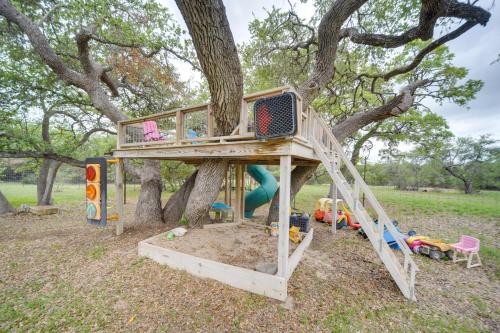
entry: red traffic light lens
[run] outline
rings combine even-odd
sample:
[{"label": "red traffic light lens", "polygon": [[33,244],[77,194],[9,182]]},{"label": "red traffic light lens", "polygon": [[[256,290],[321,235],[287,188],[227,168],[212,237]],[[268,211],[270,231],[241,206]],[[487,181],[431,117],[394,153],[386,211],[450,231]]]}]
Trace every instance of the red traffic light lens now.
[{"label": "red traffic light lens", "polygon": [[94,167],[92,166],[87,166],[86,171],[86,176],[87,180],[92,181],[95,179],[96,175],[96,171]]}]

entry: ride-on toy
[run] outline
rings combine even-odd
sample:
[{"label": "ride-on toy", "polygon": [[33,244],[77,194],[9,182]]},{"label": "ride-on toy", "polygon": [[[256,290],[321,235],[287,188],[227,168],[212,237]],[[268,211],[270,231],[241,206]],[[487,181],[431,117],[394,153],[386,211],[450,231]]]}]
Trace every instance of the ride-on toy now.
[{"label": "ride-on toy", "polygon": [[445,256],[452,260],[453,255],[453,249],[451,245],[443,242],[442,240],[435,239],[431,239],[426,236],[414,236],[410,237],[406,240],[411,250],[415,253],[426,255],[433,259],[438,260],[443,259]]}]

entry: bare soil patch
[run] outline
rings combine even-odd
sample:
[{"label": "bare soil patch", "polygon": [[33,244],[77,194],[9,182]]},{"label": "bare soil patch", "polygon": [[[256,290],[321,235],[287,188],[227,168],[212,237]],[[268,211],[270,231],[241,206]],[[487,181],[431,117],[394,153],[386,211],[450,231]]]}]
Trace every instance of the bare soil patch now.
[{"label": "bare soil patch", "polygon": [[[195,256],[249,269],[254,270],[259,262],[277,263],[278,247],[278,237],[272,237],[263,229],[254,227],[247,225],[240,225],[236,226],[227,226],[214,228],[190,229],[183,237],[177,237],[173,240],[167,240],[166,233],[163,233],[151,239],[148,242],[155,245]],[[293,252],[298,245],[290,241],[289,254]]]},{"label": "bare soil patch", "polygon": [[[174,270],[137,255],[137,242],[168,230],[164,228],[127,229],[124,235],[116,238],[113,226],[100,228],[86,224],[82,218],[84,211],[81,206],[64,208],[60,214],[40,217],[27,214],[0,217],[0,331],[13,331],[200,332],[454,332],[500,331],[500,284],[494,273],[496,266],[495,261],[483,257],[484,265],[480,268],[467,270],[464,266],[444,261],[438,262],[422,256],[414,257],[420,269],[417,275],[417,303],[404,299],[369,243],[350,230],[341,230],[335,235],[330,234],[328,226],[316,223],[313,241],[291,278],[288,286],[289,294],[294,300],[294,309],[284,310],[279,302],[233,288],[212,280],[197,278],[183,272]],[[390,214],[398,219],[403,230],[413,229],[446,240],[454,240],[462,233],[477,232],[484,240],[483,245],[498,248],[498,221],[445,215],[433,216],[397,216],[397,209]],[[228,237],[227,246],[220,251],[231,253],[235,258],[221,258],[233,264],[249,265],[239,257],[247,245],[238,249],[235,243],[238,233],[230,233],[222,237],[208,237],[207,243]],[[126,206],[128,216],[133,216],[133,203]],[[261,246],[265,240],[255,241],[255,247]]]}]

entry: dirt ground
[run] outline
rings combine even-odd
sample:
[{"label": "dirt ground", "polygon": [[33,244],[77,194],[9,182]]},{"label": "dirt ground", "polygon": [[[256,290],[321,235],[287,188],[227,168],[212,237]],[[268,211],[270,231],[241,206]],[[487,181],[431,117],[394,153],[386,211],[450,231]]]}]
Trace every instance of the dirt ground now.
[{"label": "dirt ground", "polygon": [[[414,257],[420,269],[417,275],[417,302],[408,302],[401,294],[368,242],[349,230],[341,230],[335,235],[330,234],[326,225],[315,223],[315,237],[287,286],[294,303],[292,310],[284,309],[281,302],[245,292],[211,280],[197,278],[137,256],[137,242],[166,230],[160,228],[139,230],[129,229],[120,237],[114,236],[112,226],[101,228],[86,224],[82,219],[83,211],[80,207],[67,207],[58,215],[41,217],[25,214],[0,217],[0,331],[59,331],[210,332],[376,332],[413,332],[500,331],[500,286],[494,261],[483,258],[483,267],[468,270],[462,265],[444,261],[438,262],[422,256]],[[398,218],[403,230],[413,229],[449,240],[458,238],[464,230],[480,230],[491,246],[498,247],[498,221],[471,219],[449,215],[429,217],[418,215]],[[127,205],[128,216],[133,216],[133,205]]]},{"label": "dirt ground", "polygon": [[[166,233],[157,236],[150,240],[151,244],[156,245],[191,255],[224,263],[254,270],[259,262],[273,263],[277,265],[277,258],[278,252],[277,243],[278,237],[270,237],[268,233],[263,229],[247,225],[240,225],[238,226],[227,226],[214,228],[194,229],[190,229],[184,236],[171,240],[167,240]],[[290,256],[298,245],[290,241],[289,251]]]}]

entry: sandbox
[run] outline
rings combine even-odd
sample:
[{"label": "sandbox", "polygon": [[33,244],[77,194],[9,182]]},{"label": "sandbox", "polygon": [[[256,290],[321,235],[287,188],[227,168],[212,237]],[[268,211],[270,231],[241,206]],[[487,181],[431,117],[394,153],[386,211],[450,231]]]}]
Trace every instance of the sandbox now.
[{"label": "sandbox", "polygon": [[270,274],[255,271],[256,265],[263,262],[278,264],[278,238],[269,236],[262,227],[240,223],[234,224],[223,224],[201,229],[190,229],[186,235],[169,241],[164,233],[154,236],[139,243],[139,255],[148,257],[161,264],[165,264],[173,268],[184,270],[194,275],[205,278],[211,278],[235,287],[280,300],[285,300],[287,293],[287,281],[298,264],[303,253],[312,240],[313,232],[312,228],[304,237],[303,241],[299,244],[289,242],[287,271],[282,273]]}]

